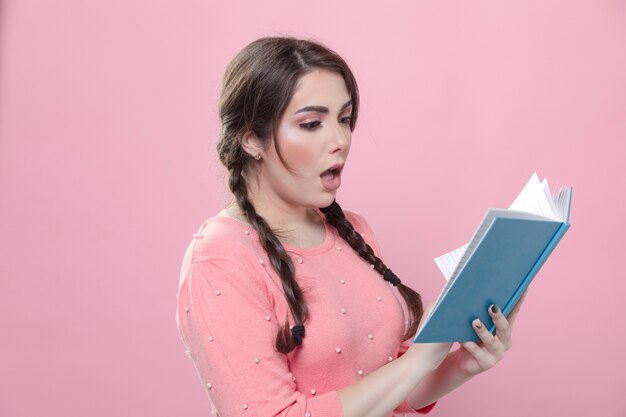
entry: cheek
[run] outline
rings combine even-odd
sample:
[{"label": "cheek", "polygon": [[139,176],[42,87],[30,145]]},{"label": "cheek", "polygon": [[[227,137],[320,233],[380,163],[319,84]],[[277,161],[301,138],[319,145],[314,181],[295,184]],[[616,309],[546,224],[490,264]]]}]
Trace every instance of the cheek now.
[{"label": "cheek", "polygon": [[295,128],[293,129],[285,130],[280,143],[281,147],[281,152],[286,163],[293,169],[297,171],[301,169],[305,169],[315,163],[318,156],[314,144],[314,138],[310,137],[304,137],[301,132],[296,131],[299,129]]}]

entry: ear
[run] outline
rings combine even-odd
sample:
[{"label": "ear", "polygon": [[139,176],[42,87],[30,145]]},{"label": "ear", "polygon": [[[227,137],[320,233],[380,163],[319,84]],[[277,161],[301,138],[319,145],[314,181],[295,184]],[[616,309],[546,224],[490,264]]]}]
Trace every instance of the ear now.
[{"label": "ear", "polygon": [[251,131],[248,131],[242,136],[241,141],[241,145],[245,152],[254,158],[258,155],[264,156],[264,149],[262,141]]}]

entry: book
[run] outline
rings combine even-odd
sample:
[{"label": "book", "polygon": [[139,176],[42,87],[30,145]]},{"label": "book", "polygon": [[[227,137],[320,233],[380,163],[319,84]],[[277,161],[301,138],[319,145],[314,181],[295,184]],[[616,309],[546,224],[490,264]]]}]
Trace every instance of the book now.
[{"label": "book", "polygon": [[529,181],[508,209],[488,208],[469,243],[435,259],[436,263],[447,281],[432,310],[414,338],[414,343],[479,341],[478,337],[470,323],[478,317],[492,334],[496,328],[488,313],[489,305],[496,304],[505,316],[509,314],[540,269],[569,228],[572,187],[561,187],[558,192],[551,194],[547,180],[540,181],[534,172]]}]

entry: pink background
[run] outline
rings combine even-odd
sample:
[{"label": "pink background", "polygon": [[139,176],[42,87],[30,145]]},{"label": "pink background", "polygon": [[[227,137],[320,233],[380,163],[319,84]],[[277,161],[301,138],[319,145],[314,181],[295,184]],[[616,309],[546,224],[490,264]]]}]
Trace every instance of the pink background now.
[{"label": "pink background", "polygon": [[553,184],[574,186],[572,227],[534,283],[516,327],[514,347],[501,364],[440,401],[432,416],[626,416],[626,362],[623,354],[626,278],[621,265],[625,251],[626,157],[626,3],[617,0],[501,1],[438,1],[338,2],[229,2],[144,0],[80,1],[3,0],[1,6],[0,117],[0,416],[77,416],[207,416],[210,406],[180,341],[174,321],[178,275],[184,249],[202,220],[216,213],[225,203],[224,172],[215,158],[219,80],[226,64],[242,46],[261,35],[286,34],[317,38],[342,54],[354,68],[362,93],[362,111],[338,201],[366,216],[376,231],[388,265],[432,302],[443,284],[432,258],[467,241],[487,206],[507,207],[534,170]]}]

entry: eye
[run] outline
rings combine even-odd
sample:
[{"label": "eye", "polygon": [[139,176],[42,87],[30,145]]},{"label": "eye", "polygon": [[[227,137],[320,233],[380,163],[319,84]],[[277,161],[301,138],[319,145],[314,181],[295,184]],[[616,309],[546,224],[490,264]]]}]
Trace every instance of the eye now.
[{"label": "eye", "polygon": [[352,124],[353,119],[354,118],[350,116],[347,116],[340,118],[340,123],[344,124],[348,124],[348,125]]},{"label": "eye", "polygon": [[339,123],[345,124],[349,126],[352,126],[352,122],[354,121],[354,117],[350,116],[346,116],[339,119]]},{"label": "eye", "polygon": [[311,122],[303,123],[299,124],[300,127],[308,130],[312,130],[318,127],[322,123],[319,121],[313,121]]}]

